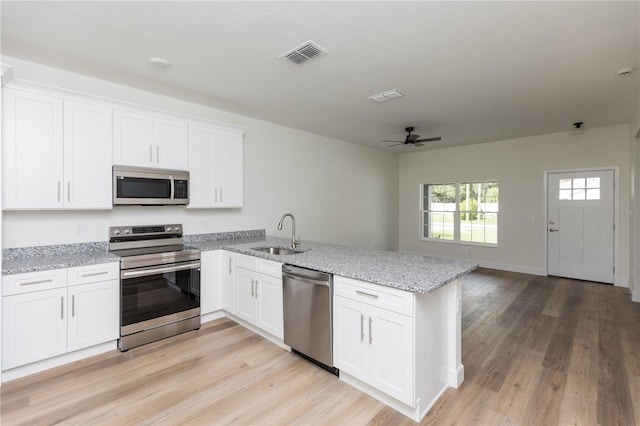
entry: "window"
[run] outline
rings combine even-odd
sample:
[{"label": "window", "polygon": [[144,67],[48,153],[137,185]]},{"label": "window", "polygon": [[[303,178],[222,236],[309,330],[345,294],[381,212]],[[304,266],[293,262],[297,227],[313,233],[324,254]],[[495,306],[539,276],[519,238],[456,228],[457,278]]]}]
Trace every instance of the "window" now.
[{"label": "window", "polygon": [[424,185],[423,200],[423,234],[424,238],[430,238],[448,240],[454,240],[454,220],[456,208],[456,184],[440,184],[438,185]]},{"label": "window", "polygon": [[600,177],[589,177],[583,178],[565,178],[559,180],[559,200],[600,200]]},{"label": "window", "polygon": [[498,241],[499,187],[498,182],[464,182],[460,183],[440,184],[422,184],[422,207],[421,212],[422,224],[421,239],[455,241],[469,243],[496,245]]}]

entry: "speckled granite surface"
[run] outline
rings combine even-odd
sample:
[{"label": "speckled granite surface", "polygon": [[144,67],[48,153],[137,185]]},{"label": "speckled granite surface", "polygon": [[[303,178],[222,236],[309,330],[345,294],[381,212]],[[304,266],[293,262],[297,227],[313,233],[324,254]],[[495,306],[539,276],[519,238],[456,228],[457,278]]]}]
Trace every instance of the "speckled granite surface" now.
[{"label": "speckled granite surface", "polygon": [[[429,293],[475,269],[479,265],[474,262],[457,259],[426,256],[421,254],[358,249],[335,245],[303,241],[297,249],[304,252],[291,255],[273,255],[254,250],[256,248],[270,246],[289,248],[291,239],[265,236],[264,230],[248,231],[190,235],[184,237],[185,244],[198,248],[203,251],[222,249],[352,278],[418,293]],[[89,243],[9,249],[3,250],[3,275],[119,261],[119,258],[108,251],[108,242]]]},{"label": "speckled granite surface", "polygon": [[3,257],[2,266],[2,275],[6,275],[87,265],[105,263],[119,261],[119,257],[112,254],[108,251],[108,242],[93,242],[91,243],[86,243],[29,247],[4,249],[2,252]]},{"label": "speckled granite surface", "polygon": [[459,259],[435,257],[412,253],[357,249],[328,244],[302,241],[301,245],[297,247],[302,253],[290,255],[272,255],[252,249],[267,246],[290,247],[290,239],[271,237],[266,237],[265,240],[223,246],[224,249],[293,265],[321,271],[413,292],[429,293],[470,272],[478,267],[477,263]]}]

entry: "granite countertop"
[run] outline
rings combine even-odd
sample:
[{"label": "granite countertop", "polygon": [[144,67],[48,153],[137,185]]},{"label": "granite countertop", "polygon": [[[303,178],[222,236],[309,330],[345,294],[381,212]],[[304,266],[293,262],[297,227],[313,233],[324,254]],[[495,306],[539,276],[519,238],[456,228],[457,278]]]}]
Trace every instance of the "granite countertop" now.
[{"label": "granite countertop", "polygon": [[459,259],[429,256],[414,253],[359,249],[336,245],[304,241],[296,248],[303,253],[288,255],[273,255],[253,249],[268,246],[290,248],[291,239],[267,236],[262,240],[242,242],[236,240],[227,245],[221,240],[218,248],[271,260],[291,265],[307,268],[417,293],[429,293],[470,272],[478,267],[478,263]]},{"label": "granite countertop", "polygon": [[120,261],[119,257],[114,255],[108,251],[108,242],[96,242],[94,243],[86,243],[44,246],[20,248],[4,249],[2,263],[2,275],[7,275],[30,272],[106,263]]},{"label": "granite countertop", "polygon": [[[264,230],[229,233],[189,235],[184,237],[185,244],[206,251],[222,249],[292,265],[312,269],[417,293],[429,293],[466,274],[478,267],[478,263],[459,259],[429,256],[414,253],[359,249],[330,244],[304,241],[297,248],[301,253],[289,255],[273,255],[253,249],[268,246],[289,248],[291,239],[265,236]],[[8,249],[3,250],[2,275],[6,275],[119,261],[119,257],[108,252],[108,242],[74,244]]]}]

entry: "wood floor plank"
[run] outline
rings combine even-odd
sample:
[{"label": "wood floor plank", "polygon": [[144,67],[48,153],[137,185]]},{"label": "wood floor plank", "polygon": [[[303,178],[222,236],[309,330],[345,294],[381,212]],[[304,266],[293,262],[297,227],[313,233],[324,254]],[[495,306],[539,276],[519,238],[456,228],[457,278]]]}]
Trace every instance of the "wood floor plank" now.
[{"label": "wood floor plank", "polygon": [[619,424],[636,425],[633,404],[630,391],[629,379],[620,342],[621,333],[617,330],[617,325],[608,320],[601,320],[599,332],[599,356],[598,377],[598,424]]},{"label": "wood floor plank", "polygon": [[[424,425],[637,424],[640,416],[640,304],[630,302],[624,289],[581,281],[480,269],[463,279],[463,317],[462,350],[466,381],[457,389],[447,389],[420,424]],[[415,422],[303,359],[280,348],[226,318],[205,324],[201,329],[124,352],[114,351],[7,383],[0,387],[0,413],[2,425],[79,424],[108,425],[152,424],[171,425],[256,425],[296,424],[331,425],[411,425]]]}]

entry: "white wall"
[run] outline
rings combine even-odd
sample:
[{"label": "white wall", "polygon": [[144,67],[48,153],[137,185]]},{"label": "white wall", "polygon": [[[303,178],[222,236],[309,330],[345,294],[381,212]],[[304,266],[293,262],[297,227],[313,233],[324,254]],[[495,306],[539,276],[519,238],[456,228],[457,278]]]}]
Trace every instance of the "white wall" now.
[{"label": "white wall", "polygon": [[[638,188],[637,183],[638,175],[638,143],[633,136],[634,122],[630,128],[631,132],[630,145],[630,154],[629,158],[630,166],[630,172],[629,181],[630,185],[629,192],[629,204],[632,212],[638,212]],[[629,288],[633,295],[637,280],[636,273],[637,262],[636,260],[638,251],[638,219],[634,213],[630,215],[630,229],[629,255],[630,259],[629,278]]]},{"label": "white wall", "polygon": [[[536,136],[469,146],[402,154],[400,158],[399,229],[399,250],[475,259],[482,265],[503,269],[538,274],[546,273],[545,246],[546,242],[544,176],[544,171],[600,167],[619,167],[619,210],[629,212],[629,182],[630,128],[628,124],[590,129],[578,137],[567,132]],[[442,183],[468,181],[498,180],[500,187],[499,247],[487,247],[420,241],[419,188],[421,183]],[[628,284],[630,262],[629,251],[629,214],[619,217],[619,238],[615,248],[618,258],[616,283],[623,286]]]},{"label": "white wall", "polygon": [[106,240],[108,226],[128,224],[183,223],[186,234],[255,229],[266,229],[268,235],[291,237],[291,229],[288,220],[281,232],[275,228],[283,212],[292,212],[297,218],[297,229],[302,239],[363,247],[393,250],[397,248],[398,219],[396,205],[398,182],[398,157],[393,154],[317,135],[175,99],[13,58],[2,57],[3,64],[13,65],[13,78],[102,97],[229,124],[245,128],[244,163],[244,207],[240,209],[222,209],[190,210],[183,207],[117,207],[110,211],[5,211],[3,218],[3,248]]}]

